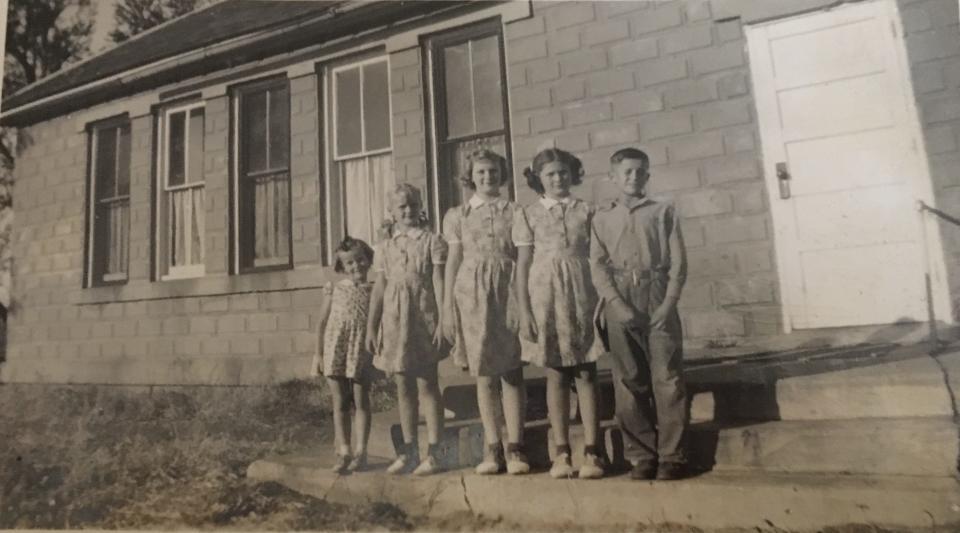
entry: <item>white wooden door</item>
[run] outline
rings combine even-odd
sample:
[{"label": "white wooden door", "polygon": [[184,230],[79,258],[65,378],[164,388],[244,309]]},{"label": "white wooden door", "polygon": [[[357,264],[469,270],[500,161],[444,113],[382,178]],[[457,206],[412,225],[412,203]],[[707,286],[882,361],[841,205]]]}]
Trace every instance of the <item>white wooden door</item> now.
[{"label": "white wooden door", "polygon": [[[875,0],[746,28],[764,158],[764,168],[770,196],[787,330],[926,320],[925,257],[916,200],[929,197],[929,177],[913,104],[894,2]],[[783,184],[777,173],[777,163],[785,165],[788,177]],[[789,196],[781,194],[781,185],[789,186]]]}]

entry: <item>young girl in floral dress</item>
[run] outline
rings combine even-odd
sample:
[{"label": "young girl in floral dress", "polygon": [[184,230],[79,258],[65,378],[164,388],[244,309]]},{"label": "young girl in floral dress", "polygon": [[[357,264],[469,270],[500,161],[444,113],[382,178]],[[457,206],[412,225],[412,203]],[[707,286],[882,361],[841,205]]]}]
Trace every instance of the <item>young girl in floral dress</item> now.
[{"label": "young girl in floral dress", "polygon": [[[525,394],[519,344],[516,333],[516,310],[511,287],[516,265],[516,250],[510,236],[516,205],[500,196],[500,189],[507,177],[505,158],[491,151],[481,148],[467,157],[467,174],[461,181],[475,192],[466,204],[449,209],[444,219],[444,233],[450,249],[445,279],[444,335],[453,343],[455,360],[477,378],[477,396],[486,442],[484,458],[475,470],[480,474],[495,474],[506,470],[512,474],[527,473],[529,466],[523,448],[523,434]],[[508,433],[508,449],[505,457],[501,440],[497,404],[501,402]]]},{"label": "young girl in floral dress", "polygon": [[[374,354],[374,366],[395,377],[404,443],[398,451],[398,457],[387,469],[392,474],[412,473],[426,476],[440,470],[439,438],[443,428],[443,412],[438,381],[437,366],[443,356],[440,350],[441,339],[440,312],[443,295],[443,265],[446,261],[447,247],[441,237],[429,231],[422,209],[419,189],[407,183],[397,185],[390,193],[388,200],[393,221],[388,237],[376,245],[373,269],[376,275],[367,326],[367,345]],[[417,430],[419,405],[418,390],[423,401],[429,442],[427,457],[420,463]]]},{"label": "young girl in floral dress", "polygon": [[603,351],[595,336],[593,319],[598,300],[590,275],[589,254],[593,207],[569,194],[571,186],[580,184],[583,172],[581,161],[568,151],[548,149],[540,152],[525,172],[529,186],[541,195],[540,199],[519,210],[513,229],[513,239],[518,248],[517,294],[520,305],[520,337],[524,362],[547,368],[547,404],[556,450],[550,474],[557,479],[574,475],[569,442],[570,385],[575,378],[585,436],[584,458],[579,473],[580,478],[597,478],[603,475],[598,439],[596,360]]},{"label": "young girl in floral dress", "polygon": [[[346,279],[325,286],[320,315],[318,347],[312,366],[312,374],[325,376],[333,398],[333,414],[337,460],[333,466],[334,471],[341,474],[351,470],[362,470],[366,465],[368,440],[370,429],[370,371],[372,356],[365,346],[364,337],[372,285],[366,279],[373,257],[373,250],[364,241],[346,237],[339,246],[336,253],[335,271],[347,275]],[[355,410],[356,437],[357,451],[351,455],[351,423],[350,418],[351,396]]]}]

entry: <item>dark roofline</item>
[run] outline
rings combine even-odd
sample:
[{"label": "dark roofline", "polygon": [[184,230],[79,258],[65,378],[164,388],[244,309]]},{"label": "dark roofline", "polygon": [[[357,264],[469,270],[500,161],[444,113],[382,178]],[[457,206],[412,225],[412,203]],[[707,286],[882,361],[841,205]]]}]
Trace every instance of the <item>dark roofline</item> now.
[{"label": "dark roofline", "polygon": [[[325,41],[330,41],[405,20],[429,15],[436,12],[467,4],[478,5],[485,2],[456,2],[379,0],[375,1],[345,2],[354,5],[349,9],[332,13],[328,8],[322,13],[305,19],[295,18],[267,28],[261,28],[151,63],[136,66],[103,78],[92,80],[72,81],[68,89],[49,95],[32,92],[43,84],[43,79],[20,91],[3,102],[3,112],[0,116],[0,125],[17,127],[27,125],[111,100],[150,90],[160,86],[282,54]],[[142,69],[146,71],[141,75],[133,75],[132,71]],[[237,37],[249,37],[247,41],[242,41]],[[135,40],[123,44],[136,45]],[[176,60],[181,56],[195,56]],[[154,64],[158,65],[153,69],[148,68]]]}]

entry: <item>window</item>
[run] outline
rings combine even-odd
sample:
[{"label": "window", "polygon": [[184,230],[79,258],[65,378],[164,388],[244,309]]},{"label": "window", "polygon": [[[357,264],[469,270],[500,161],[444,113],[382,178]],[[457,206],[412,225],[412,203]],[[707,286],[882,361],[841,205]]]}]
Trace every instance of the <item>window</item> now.
[{"label": "window", "polygon": [[90,223],[88,245],[87,286],[126,282],[128,275],[130,200],[130,165],[131,139],[129,122],[125,118],[93,125],[90,129],[90,154],[89,209]]},{"label": "window", "polygon": [[328,83],[330,127],[329,136],[332,154],[329,182],[331,244],[337,244],[346,234],[373,243],[377,230],[387,213],[385,193],[395,182],[393,171],[390,99],[389,66],[386,56],[328,67]]},{"label": "window", "polygon": [[264,268],[289,268],[292,264],[291,250],[290,145],[290,130],[289,91],[287,79],[260,82],[239,88],[234,94],[234,108],[236,120],[235,145],[237,151],[234,208],[236,264],[234,270],[240,272]]},{"label": "window", "polygon": [[465,199],[459,178],[465,167],[465,156],[477,148],[488,148],[511,160],[501,24],[499,20],[456,30],[433,37],[427,42],[432,68],[432,92],[435,102],[434,123],[437,162],[436,177],[436,201],[441,215],[450,207],[461,204]]},{"label": "window", "polygon": [[204,180],[204,108],[202,102],[172,108],[164,111],[158,126],[160,145],[158,165],[158,175],[160,179],[158,202],[158,261],[161,279],[171,279],[202,276],[204,272],[205,197]]}]

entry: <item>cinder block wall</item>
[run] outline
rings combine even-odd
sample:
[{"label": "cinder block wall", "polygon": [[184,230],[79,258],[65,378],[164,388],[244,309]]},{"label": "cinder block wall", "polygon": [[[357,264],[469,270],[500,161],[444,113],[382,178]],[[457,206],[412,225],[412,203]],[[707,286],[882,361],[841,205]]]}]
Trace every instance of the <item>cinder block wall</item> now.
[{"label": "cinder block wall", "polygon": [[[584,161],[587,178],[577,195],[600,203],[616,196],[616,189],[605,179],[610,153],[628,144],[642,147],[652,158],[651,194],[675,202],[683,218],[682,226],[689,254],[689,280],[681,300],[686,337],[702,342],[734,337],[776,334],[780,331],[780,313],[771,224],[761,169],[759,140],[744,40],[739,21],[714,23],[708,1],[687,0],[672,2],[534,2],[534,17],[507,25],[507,48],[516,177],[541,147],[553,145],[573,152]],[[529,202],[535,195],[521,184],[519,200]]]},{"label": "cinder block wall", "polygon": [[[956,216],[960,216],[960,26],[958,22],[958,6],[955,0],[898,0],[904,31],[914,90],[924,136],[937,207]],[[960,320],[960,231],[960,227],[941,222],[939,224],[944,246],[947,272],[955,317]]]},{"label": "cinder block wall", "polygon": [[[207,252],[205,278],[174,282],[150,281],[150,217],[153,146],[153,116],[132,116],[131,252],[130,281],[120,289],[82,289],[87,136],[77,115],[58,118],[27,128],[30,141],[18,161],[14,193],[17,211],[13,242],[16,257],[9,325],[7,362],[0,367],[1,381],[154,384],[242,384],[272,382],[305,375],[316,341],[318,286],[334,277],[330,268],[320,266],[321,191],[316,77],[309,75],[290,79],[294,270],[229,276],[229,97],[207,99],[205,144]],[[760,146],[743,35],[739,21],[714,22],[708,0],[681,0],[673,2],[534,2],[533,17],[507,24],[505,39],[516,177],[542,146],[568,149],[583,158],[588,176],[577,195],[599,203],[617,195],[605,176],[611,151],[627,144],[647,149],[653,163],[651,193],[678,204],[690,258],[690,277],[681,302],[687,338],[696,343],[779,333],[781,325],[772,231],[760,162]],[[899,0],[917,98],[939,206],[960,215],[960,37],[954,0]],[[391,54],[394,154],[396,178],[426,189],[427,177],[423,75],[419,48]],[[943,226],[952,288],[960,295],[960,228]],[[517,187],[521,203],[534,200],[534,195],[522,183]]]},{"label": "cinder block wall", "polygon": [[31,141],[17,160],[15,194],[18,216],[14,230],[15,264],[12,308],[9,315],[7,361],[1,368],[3,382],[109,383],[114,384],[244,384],[275,382],[306,375],[315,345],[319,285],[332,277],[332,269],[320,267],[320,199],[318,187],[317,79],[311,75],[291,79],[291,175],[294,270],[228,276],[229,202],[229,96],[218,96],[205,101],[206,276],[191,281],[150,281],[151,191],[154,117],[150,115],[131,117],[132,144],[129,282],[122,287],[81,289],[82,278],[88,138],[79,119],[67,116],[38,124],[26,130]]}]

